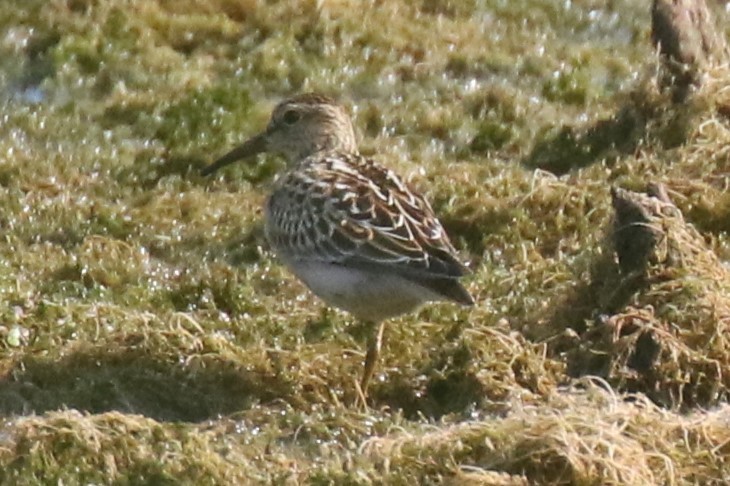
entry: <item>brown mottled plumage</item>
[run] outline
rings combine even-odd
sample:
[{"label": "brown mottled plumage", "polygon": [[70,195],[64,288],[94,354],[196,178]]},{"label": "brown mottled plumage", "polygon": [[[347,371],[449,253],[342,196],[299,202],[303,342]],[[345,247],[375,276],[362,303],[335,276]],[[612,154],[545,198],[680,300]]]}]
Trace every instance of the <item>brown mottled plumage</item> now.
[{"label": "brown mottled plumage", "polygon": [[266,208],[266,235],[277,255],[313,292],[329,304],[347,311],[361,319],[379,325],[369,347],[361,389],[365,394],[380,348],[384,320],[411,311],[426,301],[448,300],[467,305],[473,304],[472,298],[458,280],[467,271],[459,261],[446,233],[426,200],[412,190],[394,173],[358,153],[350,118],[342,107],[331,99],[322,95],[309,93],[293,97],[278,104],[266,129],[203,170],[206,175],[237,160],[265,151],[280,153],[288,160],[289,170],[276,181]]}]

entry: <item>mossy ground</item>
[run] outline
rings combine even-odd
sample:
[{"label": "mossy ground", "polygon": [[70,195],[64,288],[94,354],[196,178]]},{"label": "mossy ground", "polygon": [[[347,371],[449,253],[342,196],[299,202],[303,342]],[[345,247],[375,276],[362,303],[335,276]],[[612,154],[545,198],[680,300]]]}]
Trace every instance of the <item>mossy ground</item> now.
[{"label": "mossy ground", "polygon": [[[494,1],[356,2],[352,1],[162,0],[17,0],[0,4],[0,228],[0,414],[0,482],[7,484],[176,484],[311,483],[662,484],[720,483],[730,475],[726,407],[712,411],[660,409],[641,396],[629,401],[621,389],[604,392],[605,383],[573,382],[564,336],[581,332],[596,315],[596,267],[614,260],[605,243],[612,219],[610,185],[639,189],[648,181],[663,182],[686,217],[724,266],[730,257],[730,215],[726,73],[718,72],[688,106],[674,107],[653,87],[657,62],[649,43],[649,4],[627,0],[562,2],[544,0]],[[473,310],[435,304],[391,323],[367,413],[352,407],[366,335],[348,316],[324,307],[275,261],[262,236],[260,207],[279,162],[271,156],[226,170],[212,180],[198,177],[199,168],[263,126],[272,105],[282,97],[307,90],[324,91],[349,103],[364,151],[393,168],[426,194],[474,272],[465,282],[479,303]],[[672,316],[671,309],[690,309],[676,290],[663,315],[682,323],[693,316]]]}]

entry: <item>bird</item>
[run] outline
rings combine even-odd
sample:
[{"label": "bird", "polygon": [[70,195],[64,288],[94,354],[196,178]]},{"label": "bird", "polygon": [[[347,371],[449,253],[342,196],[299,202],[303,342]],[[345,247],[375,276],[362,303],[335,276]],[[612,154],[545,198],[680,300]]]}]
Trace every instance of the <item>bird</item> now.
[{"label": "bird", "polygon": [[331,97],[317,93],[304,93],[286,99],[277,104],[265,129],[202,169],[201,174],[207,176],[230,164],[265,152],[282,155],[286,162],[286,168],[273,183],[264,210],[265,236],[278,259],[317,296],[328,305],[345,311],[367,324],[370,332],[362,377],[357,385],[359,398],[364,401],[380,354],[386,320],[411,312],[428,301],[450,301],[466,306],[474,305],[474,299],[458,279],[469,273],[427,200],[391,170],[359,153],[352,121],[345,108]]}]

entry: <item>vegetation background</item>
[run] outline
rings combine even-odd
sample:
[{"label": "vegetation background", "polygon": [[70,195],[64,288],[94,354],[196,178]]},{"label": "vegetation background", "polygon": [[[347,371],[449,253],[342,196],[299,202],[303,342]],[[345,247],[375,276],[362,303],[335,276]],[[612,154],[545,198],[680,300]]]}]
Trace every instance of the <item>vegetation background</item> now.
[{"label": "vegetation background", "polygon": [[[7,0],[0,3],[0,297],[0,484],[470,484],[722,484],[730,475],[730,410],[725,406],[727,377],[694,381],[696,360],[682,361],[663,380],[631,381],[637,370],[605,359],[616,348],[597,350],[589,339],[603,318],[619,311],[603,303],[615,258],[611,244],[611,186],[642,190],[648,182],[661,182],[716,261],[717,300],[727,298],[730,218],[726,71],[718,70],[690,103],[675,107],[656,87],[658,61],[650,42],[650,2],[581,0],[264,1],[256,0]],[[261,233],[261,205],[281,161],[268,156],[204,180],[197,171],[264,125],[274,102],[302,91],[320,91],[340,98],[351,110],[364,152],[399,172],[428,197],[473,273],[465,282],[479,303],[473,310],[434,304],[390,324],[368,411],[352,407],[367,331],[344,314],[326,308],[274,260]],[[672,298],[649,303],[667,326],[686,318],[703,280],[690,271],[674,283]],[[703,360],[702,377],[730,364],[723,353]],[[682,395],[684,383],[706,383],[703,393]],[[661,393],[670,381],[680,395]],[[730,322],[725,314],[704,326]]]}]

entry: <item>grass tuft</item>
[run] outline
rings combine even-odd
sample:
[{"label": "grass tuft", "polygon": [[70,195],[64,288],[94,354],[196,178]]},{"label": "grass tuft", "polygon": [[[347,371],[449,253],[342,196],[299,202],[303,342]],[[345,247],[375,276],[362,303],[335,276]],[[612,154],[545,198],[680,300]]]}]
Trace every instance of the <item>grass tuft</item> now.
[{"label": "grass tuft", "polygon": [[[0,1],[0,224],[3,236],[0,257],[0,484],[721,484],[730,474],[727,458],[728,316],[730,91],[728,66],[711,66],[683,105],[661,90],[656,55],[649,44],[649,7],[639,2],[470,1],[378,2],[327,1],[263,2],[256,0],[64,0]],[[478,302],[470,309],[437,303],[389,323],[367,411],[353,407],[367,337],[364,326],[317,301],[272,255],[262,232],[262,207],[281,161],[267,155],[203,179],[198,170],[264,127],[271,107],[284,96],[311,89],[334,95],[349,106],[364,153],[393,169],[427,196],[472,272],[463,281]],[[648,204],[642,227],[655,228],[648,239],[618,238],[611,194],[621,189]],[[663,184],[672,203],[642,195],[649,183]]]}]

